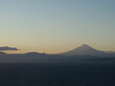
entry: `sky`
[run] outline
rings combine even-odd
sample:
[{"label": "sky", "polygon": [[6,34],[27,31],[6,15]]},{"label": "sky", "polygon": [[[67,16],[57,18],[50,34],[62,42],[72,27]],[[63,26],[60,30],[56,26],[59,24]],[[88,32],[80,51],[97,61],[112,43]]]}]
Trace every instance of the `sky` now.
[{"label": "sky", "polygon": [[31,52],[35,52],[56,53],[63,52],[76,48],[78,45],[83,44],[87,44],[94,48],[99,49],[97,50],[111,51],[115,51],[115,21],[115,0],[0,0],[0,46],[6,46],[15,47],[21,50],[15,52],[13,51],[7,51],[10,53],[18,53]]}]

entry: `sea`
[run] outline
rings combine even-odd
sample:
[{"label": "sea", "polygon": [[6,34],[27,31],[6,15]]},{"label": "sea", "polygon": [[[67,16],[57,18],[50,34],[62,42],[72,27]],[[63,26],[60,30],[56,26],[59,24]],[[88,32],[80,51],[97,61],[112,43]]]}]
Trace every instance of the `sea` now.
[{"label": "sea", "polygon": [[0,86],[115,86],[115,63],[105,62],[69,62],[38,62],[34,63],[34,62],[32,63],[0,63]]}]

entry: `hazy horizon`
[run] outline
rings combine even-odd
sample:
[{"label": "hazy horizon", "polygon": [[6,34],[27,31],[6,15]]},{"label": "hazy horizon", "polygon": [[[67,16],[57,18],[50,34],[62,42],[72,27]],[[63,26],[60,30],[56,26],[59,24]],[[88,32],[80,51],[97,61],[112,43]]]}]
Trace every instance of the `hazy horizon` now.
[{"label": "hazy horizon", "polygon": [[[45,54],[55,54],[56,55],[57,54],[58,55],[59,54],[59,55],[66,55],[66,53],[71,52],[74,53],[75,55],[79,55],[79,53],[84,54],[85,53],[85,54],[88,54],[88,53],[93,53],[95,49],[96,52],[100,52],[100,51],[106,53],[112,54],[113,53],[114,55],[115,51],[102,51],[97,49],[91,46],[86,44],[82,44],[73,49],[70,49],[71,50],[63,51],[63,52],[59,52],[58,53],[56,52],[56,53],[46,53],[46,52],[29,51],[27,52],[25,51],[24,53],[23,51],[17,48],[14,47],[2,46],[2,47],[0,47],[0,52],[3,52],[7,54],[26,54],[26,53],[33,53],[34,52],[34,53],[40,53],[42,54],[45,53]],[[21,51],[21,52],[18,52]],[[78,50],[76,51],[76,50]],[[78,52],[80,52],[78,53]],[[65,53],[65,54],[64,53]]]},{"label": "hazy horizon", "polygon": [[115,51],[115,39],[114,41],[115,33],[114,35],[115,29],[115,9],[114,11],[115,5],[115,1],[113,0],[1,0],[0,3],[1,10],[0,11],[0,24],[1,22],[0,29],[0,37],[1,41],[0,42],[0,46],[4,46],[15,47],[21,50],[16,51],[6,51],[4,52],[11,53],[18,53],[33,52],[37,52],[44,53],[42,52],[49,53],[58,53],[63,52],[74,49],[75,48],[81,44],[87,44],[96,49],[104,51]]}]

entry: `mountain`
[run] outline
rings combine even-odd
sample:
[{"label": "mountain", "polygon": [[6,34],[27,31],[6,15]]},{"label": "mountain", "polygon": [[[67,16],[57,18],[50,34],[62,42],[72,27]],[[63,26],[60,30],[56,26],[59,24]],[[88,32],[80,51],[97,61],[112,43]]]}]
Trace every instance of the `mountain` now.
[{"label": "mountain", "polygon": [[82,45],[78,47],[75,49],[62,53],[60,54],[63,55],[84,55],[97,56],[105,56],[107,54],[105,52],[97,50],[93,48],[88,45],[84,44],[82,44]]},{"label": "mountain", "polygon": [[115,51],[103,51],[106,53],[115,53]]}]

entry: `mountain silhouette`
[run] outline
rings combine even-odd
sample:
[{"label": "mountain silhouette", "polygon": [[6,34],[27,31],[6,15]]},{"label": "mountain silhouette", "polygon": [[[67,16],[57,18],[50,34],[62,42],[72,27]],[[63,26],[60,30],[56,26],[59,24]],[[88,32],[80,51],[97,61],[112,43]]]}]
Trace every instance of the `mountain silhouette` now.
[{"label": "mountain silhouette", "polygon": [[93,48],[86,44],[82,44],[82,45],[72,50],[62,53],[60,54],[63,55],[84,55],[97,56],[105,56],[106,53],[102,51],[97,50]]},{"label": "mountain silhouette", "polygon": [[115,51],[103,51],[106,53],[115,53]]}]

